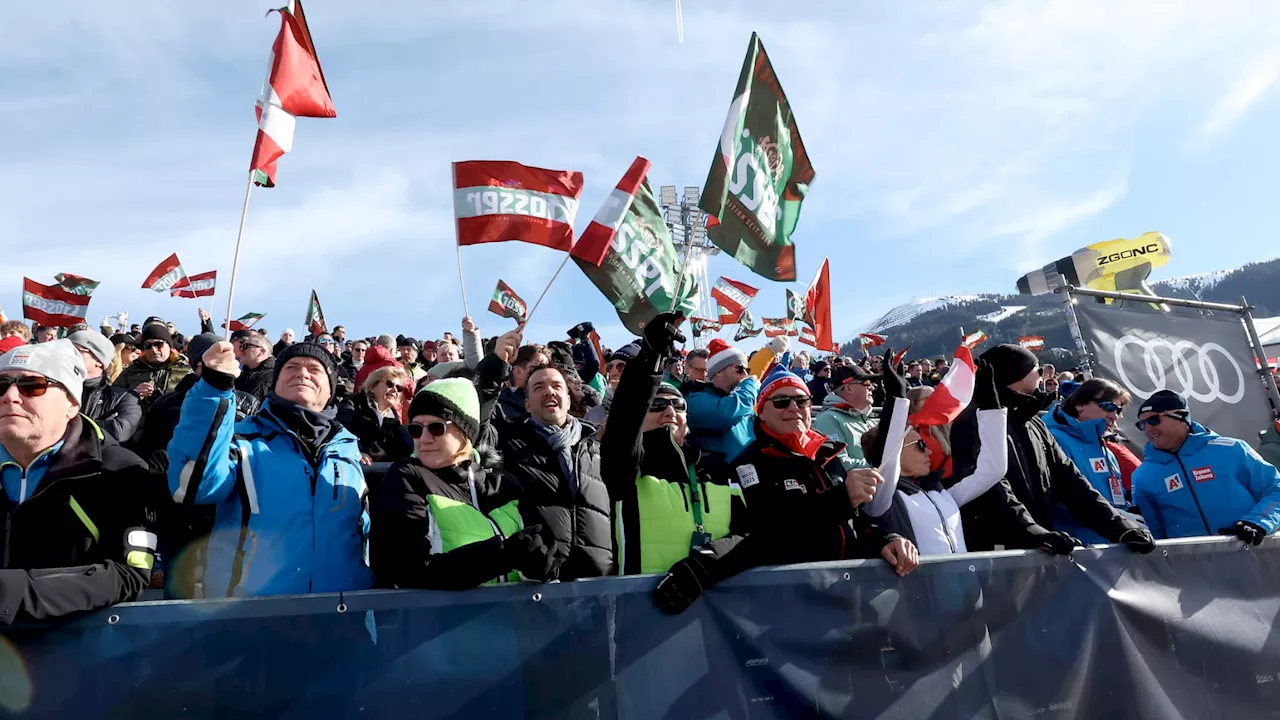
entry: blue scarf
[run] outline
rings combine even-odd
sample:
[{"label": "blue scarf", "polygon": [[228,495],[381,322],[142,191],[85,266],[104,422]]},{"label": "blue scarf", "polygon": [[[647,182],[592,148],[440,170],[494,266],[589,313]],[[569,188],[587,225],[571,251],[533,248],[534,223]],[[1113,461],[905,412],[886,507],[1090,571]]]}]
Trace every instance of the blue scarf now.
[{"label": "blue scarf", "polygon": [[576,496],[577,492],[577,485],[576,478],[573,468],[572,456],[573,448],[580,442],[582,434],[582,423],[576,418],[569,416],[565,425],[561,427],[549,426],[530,417],[529,419],[535,431],[557,454],[561,468],[569,484],[572,494]]}]

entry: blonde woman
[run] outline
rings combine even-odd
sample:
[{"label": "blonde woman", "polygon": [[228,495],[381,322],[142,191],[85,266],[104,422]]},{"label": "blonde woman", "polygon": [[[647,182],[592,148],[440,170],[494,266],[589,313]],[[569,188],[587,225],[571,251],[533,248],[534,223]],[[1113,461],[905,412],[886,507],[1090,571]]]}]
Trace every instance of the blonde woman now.
[{"label": "blonde woman", "polygon": [[117,335],[113,340],[115,354],[105,373],[108,378],[108,383],[113,384],[123,371],[127,367],[141,354],[134,339],[127,335]]},{"label": "blonde woman", "polygon": [[362,463],[366,465],[376,462],[392,462],[409,457],[413,451],[412,442],[406,429],[400,422],[398,410],[411,385],[407,373],[397,365],[380,368],[369,374],[359,392],[345,400],[339,408],[336,420],[357,437]]},{"label": "blonde woman", "polygon": [[[938,474],[943,480],[948,479],[953,475],[952,458],[952,450],[950,440],[951,423],[941,425],[919,426],[915,428],[929,450],[930,471]],[[907,395],[909,402],[909,417],[920,411],[925,401],[934,391],[933,387],[923,386],[910,389]]]}]

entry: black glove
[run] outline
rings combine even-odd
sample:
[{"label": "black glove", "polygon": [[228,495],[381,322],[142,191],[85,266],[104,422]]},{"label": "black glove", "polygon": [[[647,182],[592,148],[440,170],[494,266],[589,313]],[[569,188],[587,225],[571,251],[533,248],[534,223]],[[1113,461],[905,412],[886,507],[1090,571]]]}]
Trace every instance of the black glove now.
[{"label": "black glove", "polygon": [[1123,532],[1119,538],[1119,542],[1130,546],[1134,551],[1143,554],[1151,553],[1155,548],[1155,541],[1149,530],[1144,527],[1140,528],[1131,528]]},{"label": "black glove", "polygon": [[593,325],[590,321],[585,321],[569,329],[567,332],[568,337],[575,340],[583,340],[589,338],[590,334],[595,330]]},{"label": "black glove", "polygon": [[973,400],[978,410],[995,410],[1001,407],[997,388],[994,377],[994,372],[990,364],[984,360],[979,360],[977,364],[977,370],[973,395]]},{"label": "black glove", "polygon": [[1266,538],[1268,534],[1265,529],[1258,525],[1247,521],[1241,520],[1228,527],[1219,529],[1218,533],[1222,535],[1235,536],[1248,545],[1258,546]]},{"label": "black glove", "polygon": [[892,365],[892,350],[887,348],[883,360],[881,374],[882,385],[885,395],[886,404],[893,398],[906,398],[908,389],[906,381]]},{"label": "black glove", "polygon": [[1066,533],[1058,531],[1048,531],[1044,534],[1037,537],[1039,549],[1054,555],[1069,555],[1076,547],[1082,547],[1083,543],[1078,539]]},{"label": "black glove", "polygon": [[653,593],[655,605],[663,612],[669,614],[679,614],[685,610],[708,588],[714,583],[712,570],[715,559],[709,555],[694,551],[687,557],[676,563],[658,584]]},{"label": "black glove", "polygon": [[532,580],[545,581],[552,579],[553,555],[540,536],[542,525],[534,525],[518,531],[503,541],[503,552],[510,567],[518,571],[525,577]]},{"label": "black glove", "polygon": [[655,357],[664,358],[673,352],[676,343],[682,343],[687,340],[676,325],[684,318],[681,313],[668,313],[660,313],[644,327],[642,340],[643,348]]}]

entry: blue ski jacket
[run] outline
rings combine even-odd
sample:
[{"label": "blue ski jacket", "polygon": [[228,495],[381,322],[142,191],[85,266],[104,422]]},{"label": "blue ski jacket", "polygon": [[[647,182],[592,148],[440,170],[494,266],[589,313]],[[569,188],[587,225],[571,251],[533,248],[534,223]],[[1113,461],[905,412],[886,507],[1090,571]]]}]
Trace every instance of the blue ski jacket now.
[{"label": "blue ski jacket", "polygon": [[[1106,428],[1106,419],[1082,421],[1065,413],[1060,405],[1056,405],[1044,418],[1045,425],[1059,445],[1094,488],[1114,507],[1125,511],[1130,505],[1121,482],[1121,473],[1114,454],[1105,446],[1103,438]],[[1055,510],[1057,528],[1075,536],[1087,544],[1105,543],[1109,541],[1097,533],[1079,524],[1059,505]]]}]

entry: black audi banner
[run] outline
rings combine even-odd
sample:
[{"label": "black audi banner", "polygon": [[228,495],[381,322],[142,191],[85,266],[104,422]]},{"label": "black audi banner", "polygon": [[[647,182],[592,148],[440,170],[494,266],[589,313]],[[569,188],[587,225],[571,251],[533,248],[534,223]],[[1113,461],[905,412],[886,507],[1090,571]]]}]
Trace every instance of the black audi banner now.
[{"label": "black audi banner", "polygon": [[[1075,307],[1082,334],[1087,344],[1098,376],[1116,381],[1133,395],[1135,406],[1159,390],[1170,389],[1187,397],[1193,419],[1221,435],[1243,439],[1256,447],[1260,432],[1271,423],[1264,385],[1242,321],[1238,316],[1210,318],[1118,309],[1107,305],[1083,302]],[[1126,417],[1126,434],[1142,442],[1130,423],[1136,418]]]}]

